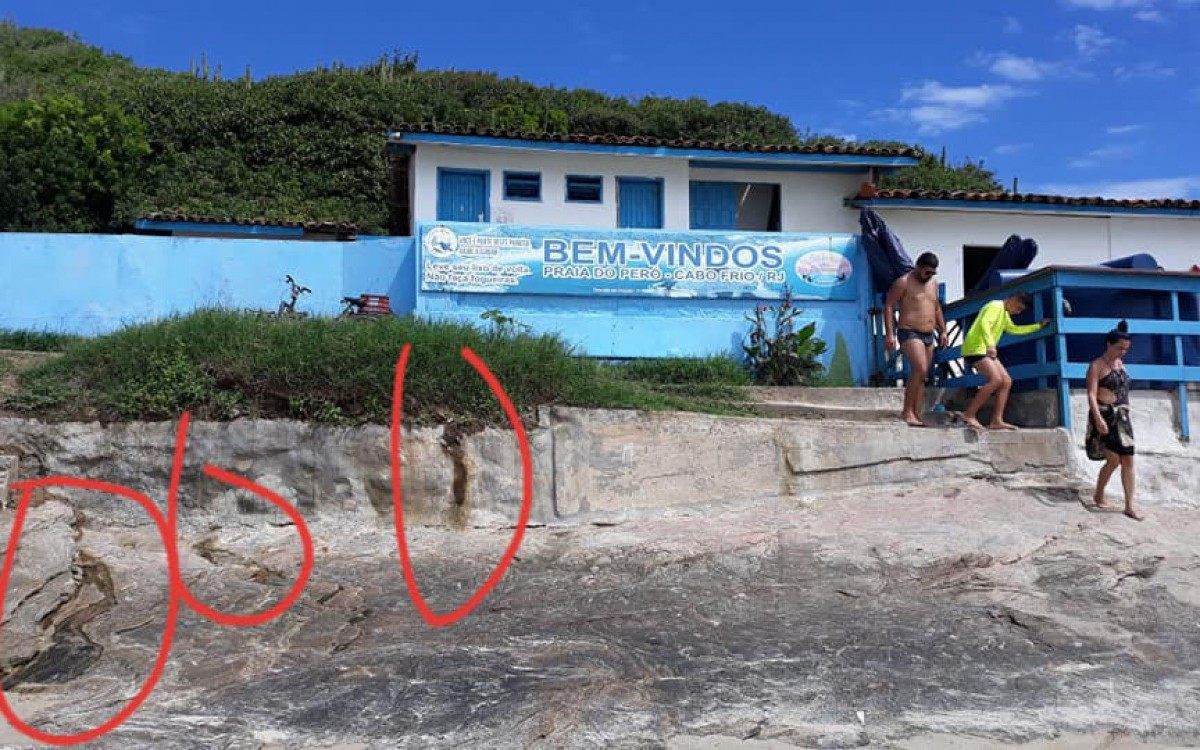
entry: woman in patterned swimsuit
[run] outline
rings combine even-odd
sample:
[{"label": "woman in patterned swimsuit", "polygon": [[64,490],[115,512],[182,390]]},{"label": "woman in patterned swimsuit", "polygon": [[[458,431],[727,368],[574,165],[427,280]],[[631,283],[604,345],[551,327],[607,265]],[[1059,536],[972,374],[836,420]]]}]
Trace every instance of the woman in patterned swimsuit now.
[{"label": "woman in patterned swimsuit", "polygon": [[1124,515],[1139,521],[1145,517],[1134,508],[1134,461],[1135,447],[1129,407],[1130,379],[1122,360],[1131,346],[1127,323],[1123,320],[1106,337],[1106,349],[1103,355],[1092,362],[1089,368],[1086,381],[1089,405],[1089,419],[1086,445],[1089,459],[1106,462],[1100,471],[1093,499],[1098,508],[1106,508],[1105,493],[1106,485],[1114,472],[1120,467],[1125,500]]}]

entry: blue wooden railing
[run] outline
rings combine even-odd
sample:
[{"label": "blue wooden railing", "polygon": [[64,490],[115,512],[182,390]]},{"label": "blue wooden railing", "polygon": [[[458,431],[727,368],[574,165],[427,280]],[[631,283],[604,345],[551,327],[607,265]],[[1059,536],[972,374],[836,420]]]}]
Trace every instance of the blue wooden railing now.
[{"label": "blue wooden railing", "polygon": [[1161,358],[1170,361],[1128,365],[1128,371],[1136,386],[1150,382],[1164,384],[1177,390],[1181,433],[1185,440],[1189,438],[1188,383],[1200,383],[1200,363],[1185,360],[1185,343],[1192,337],[1200,337],[1200,321],[1181,319],[1181,299],[1200,294],[1200,274],[1054,266],[1036,271],[1006,284],[943,306],[952,346],[936,353],[932,378],[942,387],[971,387],[980,385],[984,380],[962,365],[960,340],[984,303],[1026,291],[1034,296],[1031,321],[1052,318],[1053,324],[1034,334],[1017,337],[1005,335],[998,348],[1034,345],[1033,355],[1006,361],[1007,368],[1014,381],[1042,389],[1053,387],[1057,389],[1060,426],[1071,428],[1070,390],[1072,381],[1082,387],[1091,358],[1102,354],[1098,348],[1086,361],[1071,361],[1068,356],[1068,337],[1103,334],[1114,328],[1120,317],[1077,317],[1064,314],[1063,299],[1070,300],[1073,290],[1148,291],[1169,295],[1170,318],[1136,318],[1125,316],[1136,348],[1140,337],[1157,336],[1173,343]]}]

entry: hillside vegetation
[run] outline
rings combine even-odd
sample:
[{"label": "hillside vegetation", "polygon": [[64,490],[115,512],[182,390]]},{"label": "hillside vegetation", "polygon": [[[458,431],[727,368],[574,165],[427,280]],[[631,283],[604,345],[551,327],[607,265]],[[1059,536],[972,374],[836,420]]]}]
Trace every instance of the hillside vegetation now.
[{"label": "hillside vegetation", "polygon": [[[299,220],[332,220],[356,223],[367,233],[384,233],[387,227],[387,173],[382,134],[397,124],[423,122],[504,128],[536,133],[606,133],[706,139],[765,144],[838,141],[833,137],[799,133],[789,119],[758,105],[648,96],[635,101],[590,90],[545,87],[491,73],[420,69],[416,55],[388,54],[371,66],[349,67],[339,65],[256,81],[250,71],[225,71],[203,59],[193,60],[190,74],[143,68],[58,31],[24,28],[0,22],[0,230],[111,231],[153,211]],[[969,189],[999,189],[990,172],[975,164],[945,166],[931,156],[920,168],[897,178],[906,186]]]}]

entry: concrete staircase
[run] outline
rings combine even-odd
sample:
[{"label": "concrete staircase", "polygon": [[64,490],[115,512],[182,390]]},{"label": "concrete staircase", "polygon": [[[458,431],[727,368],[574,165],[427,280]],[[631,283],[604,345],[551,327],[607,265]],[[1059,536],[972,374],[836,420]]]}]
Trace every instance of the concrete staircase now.
[{"label": "concrete staircase", "polygon": [[[746,389],[748,400],[752,401],[765,416],[774,418],[877,423],[896,422],[903,404],[904,392],[899,388],[866,388],[752,387]],[[924,420],[932,426],[948,426],[951,421],[947,412],[930,410],[940,397],[939,389],[928,389]]]},{"label": "concrete staircase", "polygon": [[908,427],[898,418],[900,392],[871,389],[776,389],[754,392],[774,416],[770,418],[736,418],[705,415],[593,411],[557,408],[546,411],[543,423],[550,431],[554,457],[553,516],[566,519],[577,514],[613,513],[710,501],[737,502],[777,496],[811,496],[859,488],[866,492],[882,486],[940,479],[975,477],[1021,485],[1052,497],[1078,497],[1081,487],[1077,447],[1064,429],[977,432],[963,426]]}]

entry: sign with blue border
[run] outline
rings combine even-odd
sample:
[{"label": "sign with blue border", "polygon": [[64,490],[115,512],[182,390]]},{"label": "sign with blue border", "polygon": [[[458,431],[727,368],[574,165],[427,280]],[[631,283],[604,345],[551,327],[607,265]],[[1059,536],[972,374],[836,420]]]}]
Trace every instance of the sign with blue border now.
[{"label": "sign with blue border", "polygon": [[861,254],[855,235],[713,232],[624,229],[616,230],[441,222],[418,226],[421,291],[446,292],[727,299],[782,299],[786,286],[797,300],[857,300],[856,262]]}]

